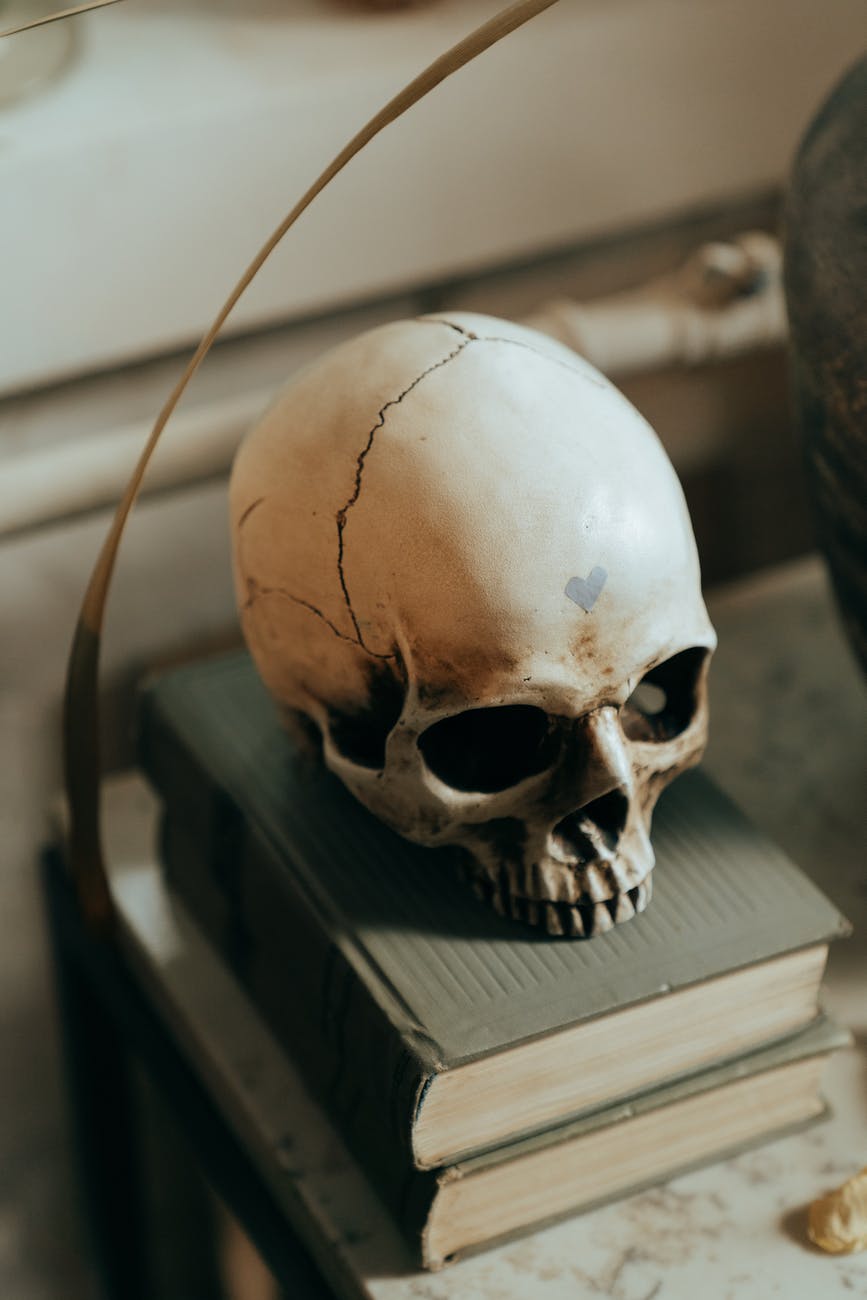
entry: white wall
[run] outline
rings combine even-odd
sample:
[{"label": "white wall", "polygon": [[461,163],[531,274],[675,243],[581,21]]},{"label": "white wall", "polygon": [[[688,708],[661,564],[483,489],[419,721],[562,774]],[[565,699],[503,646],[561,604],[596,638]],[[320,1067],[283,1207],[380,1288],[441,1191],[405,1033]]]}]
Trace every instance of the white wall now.
[{"label": "white wall", "polygon": [[[130,0],[77,21],[79,40],[70,68],[46,90],[0,110],[0,392],[178,346],[200,334],[260,242],[365,118],[446,46],[502,6],[499,0],[432,0],[399,13],[373,14],[325,0],[250,0],[245,4]],[[238,329],[410,286],[653,220],[781,181],[806,118],[864,41],[863,0],[563,0],[433,94],[357,159],[300,223],[233,318]]]}]

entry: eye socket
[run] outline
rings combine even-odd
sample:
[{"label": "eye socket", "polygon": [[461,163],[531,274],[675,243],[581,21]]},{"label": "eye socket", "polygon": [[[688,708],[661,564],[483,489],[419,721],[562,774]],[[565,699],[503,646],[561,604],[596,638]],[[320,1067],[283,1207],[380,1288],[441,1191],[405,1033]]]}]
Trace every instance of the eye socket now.
[{"label": "eye socket", "polygon": [[696,712],[698,680],[708,652],[702,647],[694,647],[681,652],[649,670],[638,684],[621,710],[620,718],[622,729],[629,740],[657,743],[675,738],[689,726]]},{"label": "eye socket", "polygon": [[664,689],[646,677],[638,685],[633,692],[628,702],[632,708],[637,710],[647,717],[656,717],[664,711],[667,703],[667,696]]},{"label": "eye socket", "polygon": [[433,724],[418,739],[417,744],[429,769],[444,783],[459,791],[489,793],[506,790],[530,776],[545,770],[553,760],[556,748],[556,736],[544,711],[528,705],[507,705],[496,707],[468,710]]},{"label": "eye socket", "polygon": [[329,715],[329,735],[335,749],[345,758],[356,765],[378,770],[384,767],[386,759],[386,742],[391,729],[388,724],[389,720],[370,714],[351,715],[332,711]]},{"label": "eye socket", "polygon": [[342,756],[354,764],[376,770],[385,767],[387,739],[400,717],[403,708],[405,689],[402,664],[397,661],[396,666],[371,666],[367,675],[367,700],[352,712],[330,709],[328,715],[328,732],[332,745]]}]

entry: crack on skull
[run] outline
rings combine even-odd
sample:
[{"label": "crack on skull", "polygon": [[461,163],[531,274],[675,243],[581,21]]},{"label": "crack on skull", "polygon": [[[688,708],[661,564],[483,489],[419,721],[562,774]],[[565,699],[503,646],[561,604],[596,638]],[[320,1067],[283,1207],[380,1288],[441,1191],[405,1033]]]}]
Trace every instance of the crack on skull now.
[{"label": "crack on skull", "polygon": [[[242,615],[252,609],[257,600],[263,597],[277,597],[288,600],[306,609],[320,619],[336,637],[352,645],[357,646],[372,658],[389,662],[396,658],[396,653],[386,654],[374,652],[353,637],[341,631],[331,619],[317,606],[280,586],[264,586],[245,573],[241,550],[239,544],[238,561],[242,579],[247,590],[247,597],[239,609]],[[252,515],[267,499],[262,495],[245,508],[237,522],[238,535]]]},{"label": "crack on skull", "polygon": [[596,378],[585,370],[559,357],[553,356],[525,340],[509,338],[504,336],[492,336],[478,335],[445,318],[437,317],[415,318],[421,322],[427,321],[448,327],[460,334],[469,341],[485,343],[497,343],[522,348],[558,366],[596,386],[604,389],[610,387],[604,378]]},{"label": "crack on skull", "polygon": [[339,638],[354,646],[358,645],[372,658],[391,661],[396,658],[396,653],[384,654],[373,652],[350,636],[343,632],[315,605],[279,586],[271,587],[260,586],[255,579],[247,577],[246,581],[248,594],[247,598],[241,607],[242,614],[250,610],[257,600],[263,597],[277,596],[301,606],[315,615]]},{"label": "crack on skull", "polygon": [[605,389],[610,385],[603,379],[598,379],[584,370],[558,357],[553,356],[525,341],[498,336],[477,336],[479,342],[499,343],[524,349],[555,365],[583,379],[597,387]]},{"label": "crack on skull", "polygon": [[[424,379],[453,360],[473,341],[474,337],[459,329],[463,340],[451,352],[422,371],[397,397],[389,399],[381,408],[376,421],[368,435],[366,443],[357,457],[353,490],[348,500],[336,515],[338,543],[337,564],[338,576],[345,603],[355,630],[355,642],[363,649],[372,655],[365,643],[358,620],[352,605],[344,569],[345,529],[349,512],[357,502],[361,493],[362,481],[366,459],[372,448],[377,432],[384,427],[387,414],[392,408],[401,404]],[[381,659],[394,657],[378,655]]]},{"label": "crack on skull", "polygon": [[415,318],[418,323],[438,324],[448,328],[456,332],[469,341],[478,341],[480,337],[473,332],[465,329],[456,323],[445,318],[429,316]]},{"label": "crack on skull", "polygon": [[[357,646],[373,658],[392,661],[396,655],[373,652],[366,644],[350,597],[345,570],[345,531],[348,514],[360,497],[365,464],[379,430],[383,428],[390,409],[402,403],[424,379],[453,360],[473,342],[499,343],[523,348],[594,383],[600,383],[581,370],[522,341],[501,337],[483,337],[446,318],[432,317],[418,317],[419,323],[439,324],[456,332],[462,340],[451,352],[422,371],[397,397],[390,399],[380,408],[376,422],[369,432],[365,445],[357,456],[353,489],[349,498],[336,514],[337,536],[337,571],[342,594],[355,634],[350,636],[343,632],[316,606],[281,587],[262,587],[244,574],[249,596],[242,607],[242,612],[248,611],[260,596],[277,595],[304,607],[320,619],[339,638]],[[238,519],[237,530],[241,531],[251,516],[267,499],[262,495],[247,506]]]}]

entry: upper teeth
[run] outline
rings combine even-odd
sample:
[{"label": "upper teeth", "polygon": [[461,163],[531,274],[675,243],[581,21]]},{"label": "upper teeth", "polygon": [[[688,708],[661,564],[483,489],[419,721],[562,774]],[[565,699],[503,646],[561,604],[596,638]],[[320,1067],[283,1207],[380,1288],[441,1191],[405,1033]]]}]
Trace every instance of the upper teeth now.
[{"label": "upper teeth", "polygon": [[491,904],[498,913],[533,924],[543,923],[550,934],[557,935],[590,937],[610,930],[614,924],[628,920],[645,909],[650,900],[652,892],[652,878],[649,874],[639,885],[598,902],[569,903],[563,900],[537,899],[522,897],[512,892],[505,875],[501,872],[499,890],[490,879],[473,876],[471,882],[477,895],[481,900]]}]

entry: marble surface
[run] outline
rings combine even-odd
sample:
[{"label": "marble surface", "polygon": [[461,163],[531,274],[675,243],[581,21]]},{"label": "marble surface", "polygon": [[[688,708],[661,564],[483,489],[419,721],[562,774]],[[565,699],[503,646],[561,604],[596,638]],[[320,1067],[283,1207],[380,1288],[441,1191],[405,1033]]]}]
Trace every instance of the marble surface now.
[{"label": "marble surface", "polygon": [[420,1273],[325,1117],[306,1094],[295,1072],[228,973],[163,889],[150,857],[149,828],[154,811],[148,793],[135,779],[116,782],[110,793],[109,850],[130,953],[233,1124],[240,1130],[279,1203],[307,1240],[339,1295],[379,1300],[504,1300],[532,1295],[544,1300],[599,1296],[617,1300],[684,1300],[699,1295],[717,1300],[810,1300],[867,1295],[867,1256],[828,1257],[811,1248],[803,1235],[805,1204],[867,1163],[867,888],[865,786],[867,735],[864,689],[838,631],[822,572],[813,560],[742,585],[711,603],[720,638],[713,685],[714,727],[707,765],[723,786],[798,859],[855,924],[855,937],[835,947],[828,969],[825,1005],[855,1033],[855,1047],[837,1054],[827,1068],[825,1085],[833,1116],[816,1127],[460,1263],[438,1274]]}]

